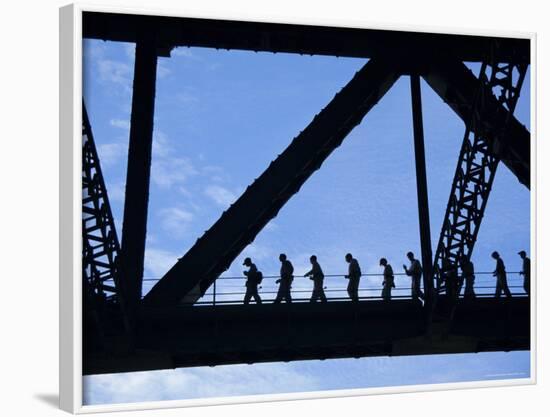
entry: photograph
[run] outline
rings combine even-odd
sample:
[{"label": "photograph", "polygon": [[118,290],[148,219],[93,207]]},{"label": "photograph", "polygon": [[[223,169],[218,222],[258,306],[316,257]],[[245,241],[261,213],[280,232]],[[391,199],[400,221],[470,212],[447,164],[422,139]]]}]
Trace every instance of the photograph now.
[{"label": "photograph", "polygon": [[72,139],[81,152],[81,195],[74,204],[80,208],[81,276],[74,277],[81,289],[81,385],[83,406],[246,397],[249,402],[275,395],[317,393],[324,396],[414,389],[508,383],[533,384],[534,262],[532,194],[532,34],[503,34],[357,26],[326,26],[307,23],[242,20],[84,9],[76,18],[81,28],[81,95],[74,104],[82,134]]}]

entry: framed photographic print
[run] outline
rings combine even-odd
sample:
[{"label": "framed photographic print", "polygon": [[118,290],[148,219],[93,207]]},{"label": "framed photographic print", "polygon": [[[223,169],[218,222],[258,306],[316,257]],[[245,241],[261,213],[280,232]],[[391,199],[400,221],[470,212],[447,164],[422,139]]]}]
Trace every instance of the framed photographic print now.
[{"label": "framed photographic print", "polygon": [[60,9],[61,213],[61,405],[64,410],[78,413],[226,403],[534,383],[534,267],[534,137],[531,133],[534,49],[534,34],[475,33],[324,22],[256,20],[77,5]]}]

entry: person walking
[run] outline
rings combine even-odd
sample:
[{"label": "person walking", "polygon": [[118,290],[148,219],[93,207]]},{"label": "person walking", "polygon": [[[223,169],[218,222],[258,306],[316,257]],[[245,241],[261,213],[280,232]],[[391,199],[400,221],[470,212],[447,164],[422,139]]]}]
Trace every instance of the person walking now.
[{"label": "person walking", "polygon": [[409,268],[405,267],[407,266],[403,264],[403,268],[406,274],[411,277],[411,293],[413,300],[424,299],[424,295],[420,287],[421,285],[422,267],[419,260],[415,259],[413,252],[409,251],[406,255],[410,262]]},{"label": "person walking", "polygon": [[530,259],[531,258],[527,257],[526,253],[523,249],[522,251],[518,252],[523,262],[522,263],[522,270],[519,274],[524,276],[523,286],[524,290],[529,297],[530,295]]},{"label": "person walking", "polygon": [[243,273],[247,278],[245,285],[246,287],[246,292],[243,303],[246,305],[248,305],[252,297],[258,305],[263,303],[258,293],[258,286],[261,281],[261,272],[257,269],[256,265],[252,262],[250,256],[244,259],[243,265],[249,268],[247,271],[243,271]]},{"label": "person walking", "polygon": [[292,303],[291,290],[291,285],[293,278],[293,273],[294,269],[292,264],[287,258],[286,254],[282,253],[284,254],[280,254],[279,259],[281,263],[280,275],[280,279],[277,280],[276,283],[280,284],[276,298],[273,303],[278,304],[283,300],[286,300],[286,303]]},{"label": "person walking", "polygon": [[310,256],[310,262],[313,268],[303,276],[306,277],[310,277],[314,284],[310,302],[315,302],[319,299],[322,303],[327,302],[327,299],[323,289],[324,275],[315,255]]},{"label": "person walking", "polygon": [[361,275],[361,270],[358,262],[349,252],[345,256],[345,260],[349,265],[348,270],[348,274],[344,277],[349,280],[348,284],[347,289],[348,294],[352,301],[356,302],[359,300],[358,293],[359,283]]},{"label": "person walking", "polygon": [[496,260],[496,267],[493,273],[497,280],[496,287],[495,298],[500,298],[501,293],[504,292],[507,297],[511,298],[512,296],[507,283],[507,277],[504,263],[498,252],[494,251],[491,256]]},{"label": "person walking", "polygon": [[461,258],[460,265],[462,273],[462,281],[465,283],[464,298],[470,300],[476,297],[474,289],[475,276],[474,269],[474,264],[468,258],[465,254]]},{"label": "person walking", "polygon": [[386,258],[380,258],[379,265],[384,267],[383,275],[384,279],[383,280],[382,299],[385,301],[391,301],[391,290],[395,287],[394,280],[394,275],[393,270],[391,266],[388,262]]}]

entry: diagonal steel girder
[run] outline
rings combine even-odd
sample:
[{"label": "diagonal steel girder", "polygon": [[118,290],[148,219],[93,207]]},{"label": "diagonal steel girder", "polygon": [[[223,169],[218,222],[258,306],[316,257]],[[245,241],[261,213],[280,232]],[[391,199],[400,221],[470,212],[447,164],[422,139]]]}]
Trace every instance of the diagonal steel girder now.
[{"label": "diagonal steel girder", "polygon": [[[523,185],[530,188],[530,131],[523,125],[503,107],[492,93],[489,87],[486,88],[484,105],[479,111],[478,119],[481,121],[475,125],[475,132],[484,138],[492,153],[504,163]],[[479,87],[479,81],[463,63],[457,60],[443,59],[431,59],[423,72],[422,76],[434,91],[451,107],[464,122],[468,124],[472,115],[473,107]]]},{"label": "diagonal steel girder", "polygon": [[399,77],[400,73],[398,66],[394,63],[375,58],[369,61],[314,119],[246,190],[243,194],[171,269],[164,276],[144,298],[145,305],[173,305],[179,303],[183,298],[185,303],[193,303],[200,298],[221,273],[225,271],[244,248],[251,243],[264,226],[269,222],[336,148],[391,87]]}]

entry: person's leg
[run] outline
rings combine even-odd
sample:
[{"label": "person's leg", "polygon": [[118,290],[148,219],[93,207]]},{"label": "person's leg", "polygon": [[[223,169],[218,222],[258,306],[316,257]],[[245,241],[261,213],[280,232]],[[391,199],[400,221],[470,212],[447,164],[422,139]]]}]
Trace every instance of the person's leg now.
[{"label": "person's leg", "polygon": [[290,282],[286,288],[286,302],[288,303],[292,303],[291,288]]},{"label": "person's leg", "polygon": [[246,305],[248,305],[250,301],[252,295],[250,290],[247,286],[246,294],[245,292],[244,302],[242,302]]},{"label": "person's leg", "polygon": [[275,304],[279,304],[282,300],[283,296],[283,285],[284,284],[280,283],[276,297],[273,303]]},{"label": "person's leg", "polygon": [[421,288],[421,278],[422,277],[418,276],[415,278],[416,282],[416,286],[419,298],[424,299],[424,294]]},{"label": "person's leg", "polygon": [[347,292],[350,299],[353,299],[353,295],[352,288],[353,288],[352,284],[352,280],[350,279],[347,286]]},{"label": "person's leg", "polygon": [[510,298],[512,297],[512,295],[510,291],[506,280],[504,280],[503,285],[504,292],[507,297]]},{"label": "person's leg", "polygon": [[323,289],[322,284],[319,290],[319,296],[322,303],[327,302],[327,299]]},{"label": "person's leg", "polygon": [[496,290],[495,294],[495,298],[500,298],[501,292],[502,292],[501,279],[498,277],[497,276]]},{"label": "person's leg", "polygon": [[354,280],[353,287],[353,291],[354,301],[358,301],[359,298],[358,293],[359,284],[359,280],[357,279],[358,280]]},{"label": "person's leg", "polygon": [[311,295],[310,302],[311,303],[315,303],[317,300],[318,296],[316,288],[314,286],[314,288]]},{"label": "person's leg", "polygon": [[257,304],[261,304],[262,302],[261,298],[260,297],[258,292],[258,288],[256,287],[254,288],[253,297],[254,299]]}]

